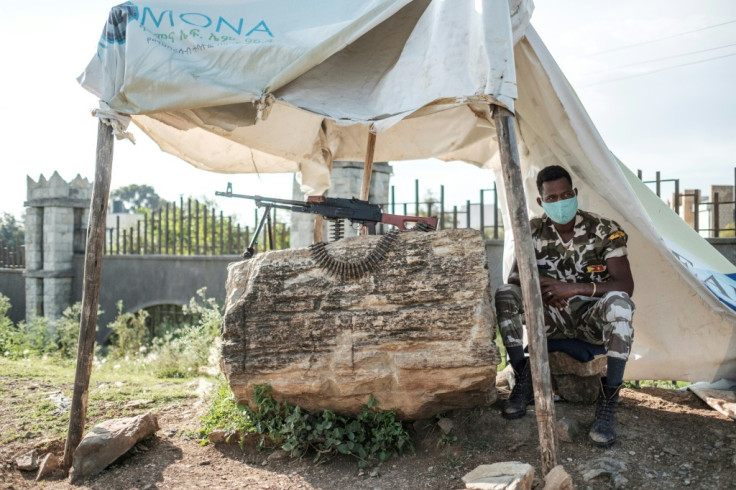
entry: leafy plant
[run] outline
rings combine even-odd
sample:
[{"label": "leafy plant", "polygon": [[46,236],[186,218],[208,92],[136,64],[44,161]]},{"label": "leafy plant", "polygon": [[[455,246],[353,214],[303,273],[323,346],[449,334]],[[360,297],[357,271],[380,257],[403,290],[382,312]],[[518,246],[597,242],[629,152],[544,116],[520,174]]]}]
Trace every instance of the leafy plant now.
[{"label": "leafy plant", "polygon": [[0,293],[0,354],[9,357],[17,357],[22,341],[22,336],[20,331],[7,316],[7,312],[11,309],[11,303],[8,297]]},{"label": "leafy plant", "polygon": [[[202,438],[215,428],[223,428],[229,431],[254,432],[261,435],[259,447],[274,445],[288,452],[294,457],[301,457],[312,451],[315,462],[325,462],[338,453],[357,457],[360,467],[365,467],[371,459],[386,461],[395,453],[401,454],[406,450],[414,451],[411,440],[403,424],[395,418],[395,411],[378,411],[378,401],[371,396],[367,404],[363,404],[361,412],[354,418],[341,416],[329,410],[311,413],[299,407],[277,401],[271,396],[272,388],[267,385],[256,386],[254,390],[255,410],[237,406],[227,385],[220,387],[208,413],[203,419],[204,427],[201,433]],[[239,421],[233,425],[233,420]]]},{"label": "leafy plant", "polygon": [[150,336],[146,323],[148,316],[148,312],[141,310],[136,313],[123,313],[123,301],[116,302],[117,312],[116,318],[108,326],[113,332],[113,337],[112,346],[109,352],[110,357],[115,358],[122,358],[128,356],[136,356],[140,353],[146,351]]},{"label": "leafy plant", "polygon": [[222,317],[221,309],[213,298],[206,298],[205,294],[206,288],[201,288],[197,293],[201,301],[193,298],[183,312],[199,319],[195,324],[186,325],[176,330],[167,332],[163,337],[157,337],[153,339],[150,353],[146,358],[146,362],[156,375],[160,377],[175,378],[190,377],[198,374],[199,367],[216,364],[216,340],[219,333]]}]

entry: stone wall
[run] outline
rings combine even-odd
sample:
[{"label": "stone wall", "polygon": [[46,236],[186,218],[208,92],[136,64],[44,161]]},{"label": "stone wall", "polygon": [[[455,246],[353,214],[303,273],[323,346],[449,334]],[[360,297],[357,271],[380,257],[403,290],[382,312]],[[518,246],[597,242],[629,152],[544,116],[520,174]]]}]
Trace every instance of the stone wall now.
[{"label": "stone wall", "polygon": [[[121,255],[103,257],[99,303],[104,312],[98,319],[97,342],[104,342],[111,333],[107,326],[116,316],[116,303],[123,300],[124,312],[134,312],[154,305],[185,305],[195,296],[198,289],[206,287],[206,295],[216,299],[220,304],[224,303],[228,264],[240,260],[241,256],[201,256]],[[84,256],[76,256],[74,262],[74,277],[72,287],[72,302],[81,301],[84,260]]]},{"label": "stone wall", "polygon": [[25,319],[25,279],[23,273],[25,271],[18,269],[0,269],[0,293],[9,298],[11,304],[11,308],[7,314],[12,322],[17,323]]}]

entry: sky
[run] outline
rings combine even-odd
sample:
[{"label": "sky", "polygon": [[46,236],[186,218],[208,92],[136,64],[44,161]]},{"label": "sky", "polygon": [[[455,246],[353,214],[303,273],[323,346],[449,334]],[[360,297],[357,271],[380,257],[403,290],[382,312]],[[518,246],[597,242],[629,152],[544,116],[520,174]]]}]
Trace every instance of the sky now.
[{"label": "sky", "polygon": [[[736,76],[736,2],[729,0],[682,1],[678,0],[620,0],[615,2],[587,0],[538,0],[531,22],[570,81],[608,147],[633,171],[642,170],[644,180],[652,180],[659,169],[663,179],[680,178],[682,188],[706,188],[714,184],[733,185],[736,162],[736,96],[733,89]],[[121,2],[99,0],[35,1],[0,3],[0,42],[4,69],[0,78],[0,133],[2,137],[2,164],[0,168],[0,211],[20,216],[26,196],[26,177],[50,176],[56,170],[67,181],[78,175],[94,181],[97,122],[89,113],[97,104],[96,97],[82,89],[76,80],[91,59],[110,7]],[[151,184],[162,197],[172,200],[190,196],[212,198],[232,180],[235,191],[291,199],[292,174],[224,175],[201,171],[163,152],[134,125],[130,125],[138,143],[115,142],[111,189],[131,184]],[[493,173],[460,163],[449,165],[439,162],[396,163],[392,180],[398,201],[413,199],[415,176],[420,175],[420,193],[423,197],[429,189],[436,197],[444,183],[447,205],[462,204],[469,198],[476,201],[480,189],[492,186]],[[228,213],[252,216],[238,201],[221,199],[217,203]]]}]

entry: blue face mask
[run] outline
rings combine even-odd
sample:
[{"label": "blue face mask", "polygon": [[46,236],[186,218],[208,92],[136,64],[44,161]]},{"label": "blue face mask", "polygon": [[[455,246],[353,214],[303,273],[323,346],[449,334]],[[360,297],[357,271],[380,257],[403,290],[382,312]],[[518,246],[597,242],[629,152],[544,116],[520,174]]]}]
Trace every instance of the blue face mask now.
[{"label": "blue face mask", "polygon": [[556,223],[561,224],[569,223],[576,215],[578,208],[577,196],[567,199],[554,202],[546,202],[542,201],[542,206],[547,215]]}]

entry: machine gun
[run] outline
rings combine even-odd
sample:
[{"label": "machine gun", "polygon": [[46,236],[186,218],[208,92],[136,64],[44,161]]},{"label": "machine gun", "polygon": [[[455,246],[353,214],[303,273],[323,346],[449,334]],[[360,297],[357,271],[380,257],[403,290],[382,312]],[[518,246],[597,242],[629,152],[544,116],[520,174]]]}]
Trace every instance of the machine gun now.
[{"label": "machine gun", "polygon": [[406,216],[383,213],[379,205],[354,198],[334,198],[322,196],[311,196],[305,201],[300,201],[271,198],[255,195],[236,194],[232,192],[232,184],[228,183],[225,192],[216,191],[215,195],[231,198],[240,198],[254,200],[258,208],[265,207],[265,212],[258,225],[250,244],[243,254],[244,259],[254,256],[256,240],[266,220],[270,224],[270,212],[271,208],[289,210],[294,212],[309,213],[320,215],[326,219],[333,222],[333,241],[342,238],[343,234],[342,225],[343,220],[348,219],[351,223],[365,226],[369,234],[376,235],[376,223],[395,225],[400,230],[407,230],[407,223],[415,223],[411,229],[426,231],[436,230],[438,217],[426,217]]}]

